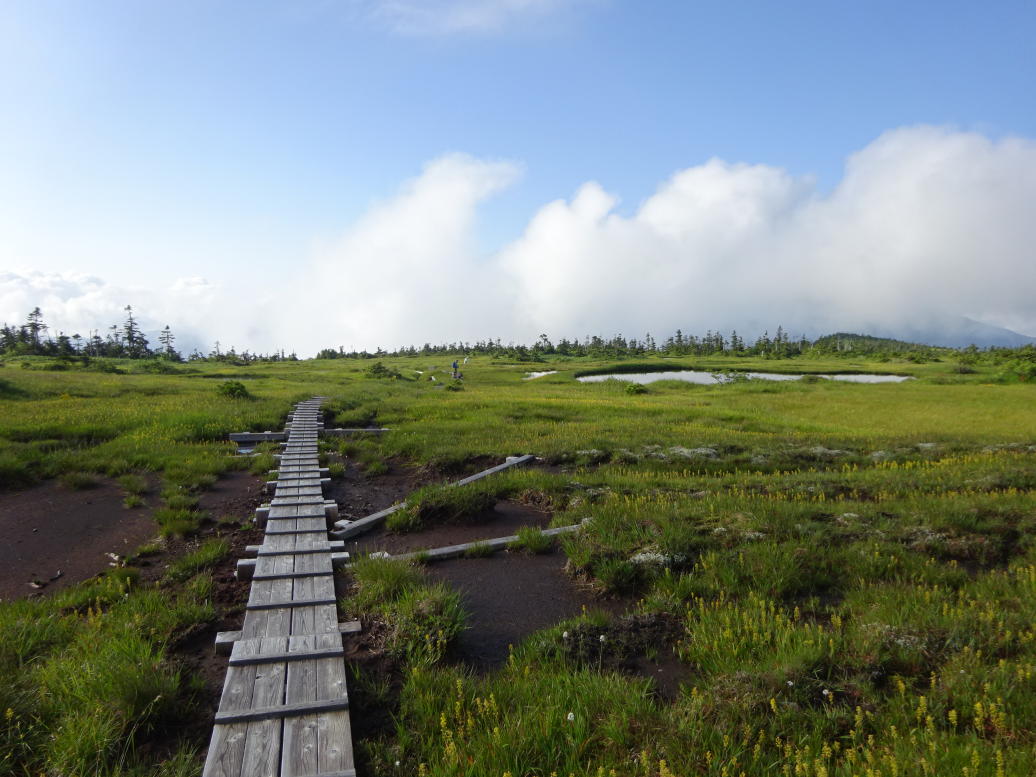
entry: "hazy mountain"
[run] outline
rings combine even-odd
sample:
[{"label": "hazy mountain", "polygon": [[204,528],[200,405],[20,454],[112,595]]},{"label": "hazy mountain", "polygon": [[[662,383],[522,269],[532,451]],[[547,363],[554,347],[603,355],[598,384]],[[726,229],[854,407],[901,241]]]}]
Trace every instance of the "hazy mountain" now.
[{"label": "hazy mountain", "polygon": [[1004,328],[984,323],[965,317],[925,322],[924,324],[902,325],[894,327],[870,327],[868,333],[882,337],[887,337],[910,342],[949,347],[965,347],[971,344],[981,347],[997,346],[1002,347],[1018,347],[1030,344],[1036,344],[1036,338]]}]

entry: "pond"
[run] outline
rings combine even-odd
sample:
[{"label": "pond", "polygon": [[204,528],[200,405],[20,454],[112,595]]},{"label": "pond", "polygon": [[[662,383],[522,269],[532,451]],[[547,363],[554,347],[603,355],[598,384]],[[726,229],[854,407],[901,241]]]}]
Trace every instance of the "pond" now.
[{"label": "pond", "polygon": [[523,380],[530,380],[549,375],[555,374],[559,371],[555,370],[548,370],[550,371],[533,372],[527,373]]},{"label": "pond", "polygon": [[[675,380],[704,385],[711,385],[727,382],[733,379],[730,374],[688,370],[639,373],[617,373],[577,377],[578,382],[589,383],[603,382],[612,378],[642,384],[646,384],[661,380]],[[815,376],[820,378],[857,383],[898,383],[911,379],[906,376],[883,374],[823,374]],[[784,374],[757,372],[735,373],[756,380],[793,381],[802,378],[802,374]]]}]

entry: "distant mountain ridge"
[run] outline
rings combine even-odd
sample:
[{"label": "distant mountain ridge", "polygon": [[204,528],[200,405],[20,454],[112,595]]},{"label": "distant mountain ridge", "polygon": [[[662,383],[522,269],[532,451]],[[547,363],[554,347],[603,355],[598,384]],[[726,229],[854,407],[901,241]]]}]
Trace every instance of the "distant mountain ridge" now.
[{"label": "distant mountain ridge", "polygon": [[865,330],[871,335],[878,338],[885,338],[906,343],[955,348],[962,348],[973,344],[979,347],[1019,347],[1030,344],[1036,344],[1036,337],[1032,337],[1004,328],[984,323],[965,317],[960,317],[912,324],[867,326]]}]

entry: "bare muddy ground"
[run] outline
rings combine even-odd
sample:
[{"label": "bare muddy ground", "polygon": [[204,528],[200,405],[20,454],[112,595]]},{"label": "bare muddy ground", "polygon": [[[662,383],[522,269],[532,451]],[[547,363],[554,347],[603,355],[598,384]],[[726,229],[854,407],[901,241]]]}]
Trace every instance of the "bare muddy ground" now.
[{"label": "bare muddy ground", "polygon": [[113,482],[101,482],[97,487],[84,490],[69,490],[52,481],[23,491],[0,494],[0,599],[9,600],[54,591],[85,580],[107,569],[112,560],[107,554],[125,555],[157,535],[157,528],[146,508],[125,509],[122,504],[124,494]]},{"label": "bare muddy ground", "polygon": [[564,572],[565,556],[560,551],[544,555],[504,552],[491,557],[452,560],[429,565],[427,570],[430,578],[447,582],[461,593],[468,616],[468,628],[456,640],[454,655],[472,668],[486,670],[498,667],[507,660],[510,645],[517,645],[531,633],[579,615],[585,609],[616,613],[626,609],[623,601],[600,598],[592,588],[576,583]]}]

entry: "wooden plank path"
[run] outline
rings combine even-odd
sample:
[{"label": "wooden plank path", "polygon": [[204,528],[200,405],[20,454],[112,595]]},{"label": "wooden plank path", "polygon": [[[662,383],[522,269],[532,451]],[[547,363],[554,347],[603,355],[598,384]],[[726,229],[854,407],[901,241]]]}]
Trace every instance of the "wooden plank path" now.
[{"label": "wooden plank path", "polygon": [[[287,427],[271,504],[257,511],[257,521],[266,527],[263,545],[251,546],[258,558],[238,562],[239,576],[253,580],[241,631],[221,636],[217,644],[233,644],[224,687],[202,777],[355,777],[342,633],[350,627],[338,623],[332,570],[347,559],[340,542],[328,539],[327,520],[337,518],[337,508],[324,500],[322,490],[326,472],[319,467],[317,440],[322,428],[318,413],[323,398],[319,397],[298,403]],[[274,440],[281,433],[264,433]]]}]

